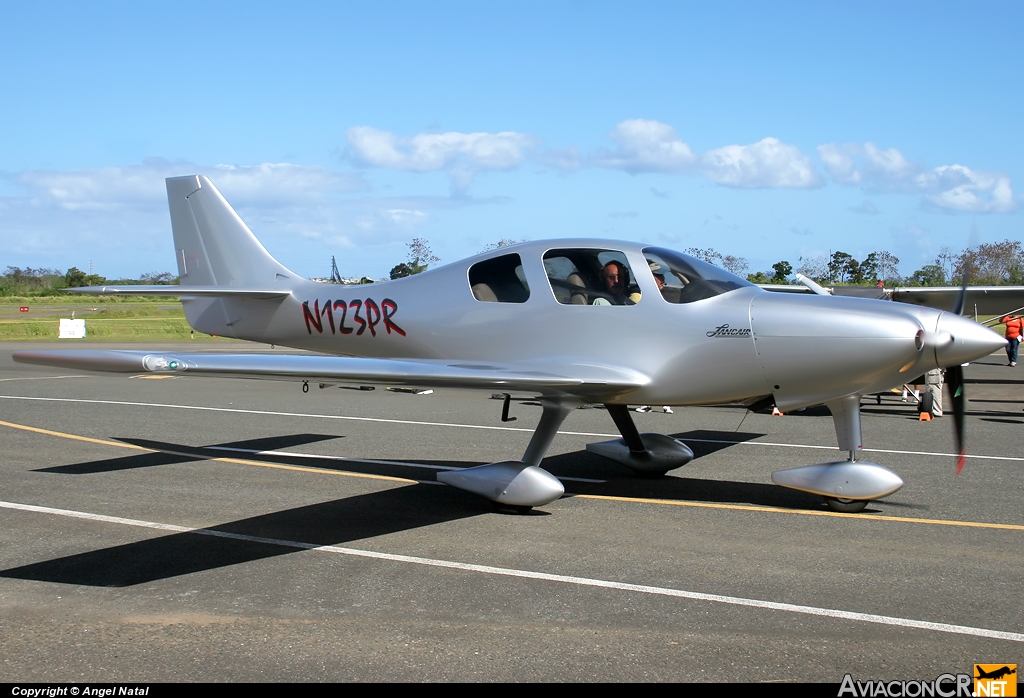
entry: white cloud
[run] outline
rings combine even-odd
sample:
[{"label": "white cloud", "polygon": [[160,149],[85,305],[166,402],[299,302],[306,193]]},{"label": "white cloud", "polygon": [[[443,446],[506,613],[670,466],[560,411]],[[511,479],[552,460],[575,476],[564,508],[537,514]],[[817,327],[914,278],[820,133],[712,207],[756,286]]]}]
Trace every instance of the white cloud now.
[{"label": "white cloud", "polygon": [[926,201],[941,209],[960,212],[1009,212],[1016,208],[1011,186],[1010,179],[1004,175],[974,171],[962,165],[939,166],[928,172],[923,173],[914,178],[914,182],[925,194]]},{"label": "white cloud", "polygon": [[592,159],[595,165],[622,170],[632,173],[651,172],[683,172],[691,170],[697,162],[697,157],[686,143],[679,138],[674,128],[667,124],[651,120],[639,119],[631,119],[619,123],[608,136],[618,145],[614,151],[599,150]]},{"label": "white cloud", "polygon": [[902,180],[914,174],[916,169],[895,147],[883,151],[870,141],[863,145],[863,154],[867,164],[867,172],[877,178],[893,180]]},{"label": "white cloud", "polygon": [[67,211],[112,211],[166,207],[165,177],[199,173],[207,174],[234,205],[279,205],[284,202],[310,201],[331,193],[342,193],[365,190],[367,185],[353,175],[332,172],[324,168],[286,163],[267,163],[251,166],[219,165],[213,168],[206,168],[190,163],[173,163],[160,159],[150,159],[140,165],[65,172],[55,171],[25,171],[14,177],[15,182],[28,191],[34,204],[40,206],[56,206]]},{"label": "white cloud", "polygon": [[767,138],[750,145],[731,145],[697,154],[678,135],[672,126],[657,121],[642,119],[631,119],[619,123],[608,136],[617,144],[615,150],[601,149],[592,156],[591,163],[597,166],[622,170],[633,174],[653,172],[672,173],[699,172],[712,181],[725,186],[743,188],[781,187],[786,188],[805,188],[819,186],[821,179],[810,160],[797,147],[786,144],[775,138]]},{"label": "white cloud", "polygon": [[[565,171],[577,170],[582,164],[620,170],[634,174],[655,172],[666,173],[699,173],[721,185],[740,188],[806,188],[820,186],[821,178],[811,161],[796,147],[771,137],[749,145],[732,145],[708,151],[702,155],[694,152],[670,124],[638,118],[625,120],[616,125],[608,135],[615,144],[613,149],[599,149],[585,159],[577,148],[541,149],[539,139],[531,135],[512,131],[497,133],[476,132],[470,133],[451,132],[404,137],[368,126],[358,126],[347,129],[346,136],[352,159],[362,164],[389,169],[416,172],[445,171],[456,193],[462,193],[480,171],[511,170],[530,160]],[[883,161],[886,152],[877,156]]]},{"label": "white cloud", "polygon": [[819,156],[832,179],[838,183],[851,186],[865,184],[875,189],[892,188],[892,183],[905,181],[914,175],[918,170],[900,151],[894,148],[883,150],[870,141],[863,144],[850,143],[838,145],[833,143],[825,144],[818,147]]},{"label": "white cloud", "polygon": [[842,184],[853,185],[860,184],[862,180],[862,173],[858,171],[851,152],[851,145],[839,146],[830,143],[818,146],[817,150],[826,170],[835,181]]},{"label": "white cloud", "polygon": [[784,143],[776,138],[769,137],[750,145],[732,145],[707,151],[701,158],[701,172],[710,180],[726,186],[741,188],[811,188],[821,185],[821,178],[811,162],[797,147]]},{"label": "white cloud", "polygon": [[488,170],[511,170],[525,162],[531,149],[539,143],[536,138],[527,134],[508,131],[496,133],[477,132],[473,133],[450,132],[435,134],[418,134],[412,137],[403,137],[366,126],[357,126],[346,130],[346,138],[356,160],[369,165],[390,169],[423,172],[445,170],[451,177],[454,188],[461,190],[468,185],[477,172]]},{"label": "white cloud", "polygon": [[819,156],[832,179],[838,183],[848,185],[862,185],[873,192],[890,191],[921,194],[928,206],[947,211],[980,213],[1013,211],[1016,206],[1009,177],[1002,174],[980,172],[961,165],[940,166],[923,172],[894,147],[883,151],[873,143],[867,142],[862,145],[852,143],[843,145],[827,144],[818,147]]},{"label": "white cloud", "polygon": [[326,197],[368,190],[368,186],[359,178],[351,174],[334,172],[322,167],[285,163],[265,163],[251,166],[218,165],[212,170],[204,172],[226,196],[230,195],[233,202],[243,206],[271,206],[294,205],[300,202],[313,203]]},{"label": "white cloud", "polygon": [[209,177],[268,249],[298,273],[306,272],[311,258],[319,265],[328,247],[368,247],[404,241],[432,220],[432,211],[483,203],[501,203],[505,200],[438,197],[377,197],[365,195],[368,188],[358,175],[291,163],[267,163],[250,166],[224,165],[208,166],[154,159],[139,165],[69,171],[25,171],[4,176],[8,196],[0,196],[0,256],[19,266],[71,267],[86,268],[91,258],[97,262],[96,271],[107,276],[136,276],[141,272],[174,267],[164,177],[200,173]]},{"label": "white cloud", "polygon": [[29,191],[33,205],[41,207],[55,206],[68,211],[104,211],[151,206],[166,196],[163,181],[166,175],[157,164],[149,166],[115,167],[70,172],[48,171],[28,171],[20,173],[14,178],[16,183]]}]

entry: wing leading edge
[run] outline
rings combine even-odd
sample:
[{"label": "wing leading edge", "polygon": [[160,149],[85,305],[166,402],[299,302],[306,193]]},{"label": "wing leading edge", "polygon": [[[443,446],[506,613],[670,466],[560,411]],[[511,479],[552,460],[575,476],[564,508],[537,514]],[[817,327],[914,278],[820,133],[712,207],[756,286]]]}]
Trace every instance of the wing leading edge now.
[{"label": "wing leading edge", "polygon": [[192,296],[235,297],[277,298],[291,295],[290,289],[258,288],[240,288],[220,286],[141,285],[129,286],[99,286],[70,288],[64,290],[87,295],[124,295],[185,297]]},{"label": "wing leading edge", "polygon": [[468,362],[365,358],[315,355],[186,353],[103,350],[52,351],[18,351],[12,356],[16,362],[80,370],[125,373],[157,373],[177,375],[293,380],[353,382],[411,386],[534,391],[587,398],[620,395],[634,391],[649,382],[647,377],[624,369],[594,365],[545,363],[542,370],[526,364],[501,366]]}]

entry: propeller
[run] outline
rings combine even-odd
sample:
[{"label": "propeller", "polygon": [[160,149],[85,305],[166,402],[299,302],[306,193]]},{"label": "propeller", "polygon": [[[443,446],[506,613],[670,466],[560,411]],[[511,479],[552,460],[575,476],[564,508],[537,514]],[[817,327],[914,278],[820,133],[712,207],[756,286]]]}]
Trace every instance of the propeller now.
[{"label": "propeller", "polygon": [[[945,381],[949,389],[954,416],[954,433],[958,455],[956,469],[956,475],[960,474],[964,467],[966,458],[966,451],[964,439],[964,420],[966,401],[964,390],[964,374],[962,365],[958,364],[952,367],[947,368]],[[952,312],[958,315],[962,315],[965,304],[968,279],[968,274],[965,267],[960,291],[953,308]]]}]

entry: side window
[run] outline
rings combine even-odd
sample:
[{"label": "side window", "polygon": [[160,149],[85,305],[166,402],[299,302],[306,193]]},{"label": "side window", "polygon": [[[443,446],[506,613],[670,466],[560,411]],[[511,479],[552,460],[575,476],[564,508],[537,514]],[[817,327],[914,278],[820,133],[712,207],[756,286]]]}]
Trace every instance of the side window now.
[{"label": "side window", "polygon": [[525,303],[530,295],[519,254],[508,254],[474,264],[469,270],[469,282],[474,298],[479,301],[486,302]]},{"label": "side window", "polygon": [[544,254],[544,264],[554,296],[559,303],[577,305],[635,305],[640,299],[640,293],[633,280],[633,276],[624,254],[618,251],[595,249],[555,249]]}]

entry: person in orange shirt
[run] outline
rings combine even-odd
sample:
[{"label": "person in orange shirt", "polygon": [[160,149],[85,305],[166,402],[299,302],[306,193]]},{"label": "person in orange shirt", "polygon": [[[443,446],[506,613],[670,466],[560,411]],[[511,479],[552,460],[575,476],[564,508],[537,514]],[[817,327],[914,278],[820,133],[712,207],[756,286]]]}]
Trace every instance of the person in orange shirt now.
[{"label": "person in orange shirt", "polygon": [[1006,326],[1005,336],[1007,340],[1006,350],[1010,367],[1015,367],[1017,362],[1018,349],[1020,341],[1024,338],[1024,321],[1018,315],[1006,315],[998,321]]}]

